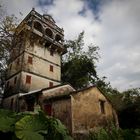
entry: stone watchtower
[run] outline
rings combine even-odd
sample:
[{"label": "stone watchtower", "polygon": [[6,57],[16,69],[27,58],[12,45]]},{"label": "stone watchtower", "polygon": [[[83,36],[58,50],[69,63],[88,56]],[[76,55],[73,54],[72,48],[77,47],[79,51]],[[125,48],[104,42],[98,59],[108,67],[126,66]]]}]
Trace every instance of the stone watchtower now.
[{"label": "stone watchtower", "polygon": [[13,41],[13,48],[10,53],[10,59],[7,74],[6,86],[5,90],[5,94],[7,97],[18,93],[23,92],[22,93],[43,88],[54,86],[60,84],[61,80],[61,56],[64,51],[63,45],[64,35],[64,31],[56,25],[54,20],[53,19],[50,15],[41,15],[38,13],[33,9],[18,26],[15,33]]}]

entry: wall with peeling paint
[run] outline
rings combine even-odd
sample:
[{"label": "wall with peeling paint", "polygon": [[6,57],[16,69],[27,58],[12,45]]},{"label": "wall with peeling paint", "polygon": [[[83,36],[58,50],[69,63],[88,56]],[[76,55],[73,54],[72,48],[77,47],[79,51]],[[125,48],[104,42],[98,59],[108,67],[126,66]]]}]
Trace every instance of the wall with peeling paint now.
[{"label": "wall with peeling paint", "polygon": [[[81,91],[76,94],[73,94],[72,99],[72,103],[73,121],[73,128],[75,133],[79,132],[94,129],[105,126],[112,121],[115,121],[116,124],[117,120],[115,120],[114,114],[115,115],[116,115],[112,106],[105,96],[95,87],[85,90]],[[105,112],[103,114],[101,111],[100,101],[104,101],[104,108]]]}]

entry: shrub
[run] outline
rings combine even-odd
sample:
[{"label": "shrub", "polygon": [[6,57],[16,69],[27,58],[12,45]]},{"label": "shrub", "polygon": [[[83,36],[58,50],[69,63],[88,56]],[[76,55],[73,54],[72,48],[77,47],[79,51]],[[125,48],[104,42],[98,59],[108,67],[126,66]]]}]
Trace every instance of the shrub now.
[{"label": "shrub", "polygon": [[124,130],[120,128],[118,128],[120,129],[113,127],[110,129],[106,128],[102,128],[99,130],[98,131],[90,132],[89,136],[89,140],[139,140],[140,138],[140,129],[124,129]]},{"label": "shrub", "polygon": [[66,128],[59,120],[52,117],[50,117],[46,116],[43,112],[39,111],[41,112],[35,114],[33,113],[16,113],[8,110],[0,109],[0,137],[7,140],[48,140],[72,140],[72,139],[69,135],[68,131]]}]

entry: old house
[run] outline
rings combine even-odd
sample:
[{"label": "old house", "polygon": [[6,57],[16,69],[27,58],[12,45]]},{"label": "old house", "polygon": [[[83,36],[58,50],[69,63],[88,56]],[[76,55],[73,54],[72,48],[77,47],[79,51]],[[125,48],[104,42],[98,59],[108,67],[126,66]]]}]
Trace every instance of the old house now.
[{"label": "old house", "polygon": [[96,86],[92,86],[78,91],[73,90],[69,90],[69,92],[64,92],[60,94],[56,94],[55,92],[51,94],[50,95],[50,91],[44,90],[42,94],[42,100],[40,100],[40,103],[45,106],[49,108],[43,111],[47,112],[46,113],[60,119],[67,127],[72,134],[75,135],[88,132],[89,130],[93,130],[104,126],[106,126],[113,121],[115,125],[118,126],[118,121],[115,109],[112,106],[110,102]]},{"label": "old house", "polygon": [[70,132],[74,135],[85,132],[105,126],[112,121],[118,126],[117,116],[115,111],[109,100],[106,97],[96,86],[92,86],[82,90],[76,91],[71,85],[67,84],[61,84],[61,56],[65,51],[63,45],[64,31],[56,25],[52,17],[48,15],[41,15],[33,9],[32,10],[19,25],[16,30],[14,41],[15,48],[14,46],[12,50],[10,57],[9,68],[7,74],[6,86],[5,91],[5,97],[3,101],[3,107],[17,111],[34,111],[38,107],[44,110],[47,114],[58,118],[66,125]]}]

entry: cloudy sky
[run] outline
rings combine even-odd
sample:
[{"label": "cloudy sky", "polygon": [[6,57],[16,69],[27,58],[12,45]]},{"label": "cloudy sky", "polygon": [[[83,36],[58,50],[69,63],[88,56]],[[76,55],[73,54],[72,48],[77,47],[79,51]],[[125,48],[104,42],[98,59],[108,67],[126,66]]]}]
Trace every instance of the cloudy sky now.
[{"label": "cloudy sky", "polygon": [[[7,13],[14,14],[22,19],[28,14],[33,6],[37,11],[42,14],[47,12],[49,14],[53,17],[59,26],[64,28],[65,34],[65,39],[74,39],[81,31],[85,30],[85,43],[88,44],[92,43],[99,46],[100,50],[99,52],[101,57],[97,65],[98,76],[106,76],[108,81],[110,81],[112,86],[120,90],[124,90],[128,88],[140,87],[140,26],[140,0],[0,0],[5,6],[7,9]],[[22,12],[22,16],[18,13]]]}]

